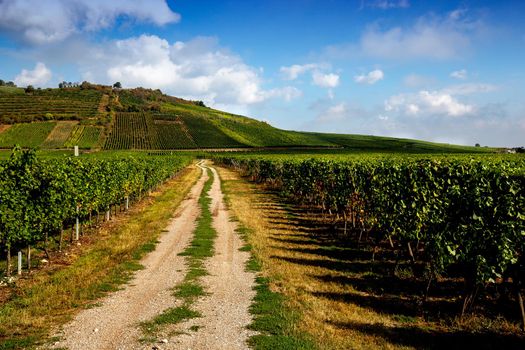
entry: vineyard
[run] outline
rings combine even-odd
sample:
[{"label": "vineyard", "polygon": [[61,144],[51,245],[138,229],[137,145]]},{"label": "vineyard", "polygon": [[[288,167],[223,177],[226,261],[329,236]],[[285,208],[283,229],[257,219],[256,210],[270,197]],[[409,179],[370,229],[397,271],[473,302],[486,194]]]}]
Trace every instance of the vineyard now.
[{"label": "vineyard", "polygon": [[20,250],[28,246],[43,244],[46,250],[50,240],[58,239],[61,245],[64,226],[72,224],[78,218],[82,223],[100,212],[107,212],[112,207],[141,197],[151,189],[172,176],[189,163],[189,159],[180,157],[150,157],[106,160],[69,158],[57,160],[37,159],[34,152],[15,149],[9,160],[0,163],[0,228],[0,245],[3,251],[8,251],[8,261],[11,250]]},{"label": "vineyard", "polygon": [[39,147],[46,139],[51,132],[56,126],[57,122],[41,122],[39,123],[25,123],[13,125],[0,134],[0,148],[11,148],[17,144],[23,147]]},{"label": "vineyard", "polygon": [[184,104],[165,104],[163,110],[179,116],[189,123],[188,127],[193,124],[198,123],[205,125],[207,130],[201,133],[202,142],[209,144],[209,135],[217,134],[221,135],[220,145],[215,147],[233,147],[229,145],[236,144],[234,147],[244,146],[257,147],[271,147],[275,146],[279,147],[292,146],[322,146],[333,147],[335,144],[314,136],[297,132],[281,130],[273,127],[265,122],[208,108]]},{"label": "vineyard", "polygon": [[73,131],[78,123],[77,121],[59,121],[47,137],[41,147],[48,149],[56,148],[60,148],[64,147],[64,143],[69,139]]},{"label": "vineyard", "polygon": [[346,135],[291,131],[275,128],[266,122],[209,108],[193,102],[166,95],[159,90],[143,89],[113,89],[109,86],[87,84],[83,87],[52,89],[38,89],[28,93],[19,88],[1,87],[0,92],[0,125],[6,125],[47,121],[80,121],[80,125],[71,130],[70,137],[64,140],[68,128],[60,123],[55,131],[63,137],[55,140],[53,135],[45,142],[30,142],[15,135],[0,147],[10,147],[14,144],[40,146],[47,149],[71,147],[78,143],[82,149],[101,147],[107,150],[138,149],[167,150],[179,149],[240,148],[258,147],[301,148],[321,147],[329,149],[336,148],[354,152],[425,153],[486,153],[496,151],[490,148],[449,145],[415,140],[363,135]]},{"label": "vineyard", "polygon": [[257,182],[264,183],[279,192],[282,196],[315,212],[333,225],[335,235],[342,240],[362,247],[372,261],[376,252],[386,249],[390,258],[395,257],[390,274],[404,262],[411,267],[422,298],[413,302],[425,304],[431,298],[440,294],[437,281],[459,278],[465,283],[458,291],[462,296],[461,314],[471,310],[476,301],[491,299],[490,295],[507,295],[519,305],[525,322],[521,291],[525,282],[525,158],[502,158],[439,157],[425,158],[386,157],[378,158],[361,156],[346,160],[301,159],[295,160],[285,157],[244,156],[240,157],[224,156],[216,159],[221,163],[237,169]]},{"label": "vineyard", "polygon": [[95,147],[98,145],[101,134],[101,127],[91,126],[77,125],[72,131],[70,136],[68,140],[64,143],[64,147],[72,148],[76,145],[83,149],[90,149]]},{"label": "vineyard", "polygon": [[104,149],[177,149],[243,147],[244,145],[230,138],[211,122],[203,118],[190,116],[180,116],[176,114],[137,112],[116,113],[112,127],[104,145]]},{"label": "vineyard", "polygon": [[106,149],[152,149],[152,135],[155,132],[152,129],[151,117],[150,117],[144,113],[117,113],[114,118],[113,126],[106,140],[104,147]]},{"label": "vineyard", "polygon": [[9,124],[14,123],[38,121],[53,119],[80,119],[96,117],[102,96],[102,92],[95,90],[84,90],[76,89],[72,90],[62,89],[48,89],[44,90],[37,90],[30,94],[0,94],[0,123]]},{"label": "vineyard", "polygon": [[155,116],[154,122],[157,135],[157,140],[156,144],[158,149],[182,149],[197,148],[197,145],[183,122],[178,118],[174,120],[173,118],[164,119],[160,116]]}]

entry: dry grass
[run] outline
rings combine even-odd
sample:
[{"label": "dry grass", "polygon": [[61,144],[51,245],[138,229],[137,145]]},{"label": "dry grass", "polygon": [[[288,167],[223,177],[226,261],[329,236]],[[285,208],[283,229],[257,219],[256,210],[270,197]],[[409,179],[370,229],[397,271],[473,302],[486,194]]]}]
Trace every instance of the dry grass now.
[{"label": "dry grass", "polygon": [[56,125],[47,137],[42,146],[44,148],[58,148],[63,147],[64,143],[67,141],[76,125],[78,124],[78,121],[58,121]]},{"label": "dry grass", "polygon": [[132,271],[139,269],[138,259],[149,251],[153,250],[157,239],[170,220],[175,210],[198,178],[200,172],[194,165],[184,169],[178,177],[161,186],[158,190],[111,224],[104,226],[97,234],[97,239],[91,239],[94,243],[73,252],[69,265],[60,269],[40,272],[17,287],[16,296],[0,307],[0,348],[10,348],[11,344],[23,343],[26,338],[44,338],[52,327],[65,323],[82,307],[89,307],[94,300],[115,289],[128,280]]},{"label": "dry grass", "polygon": [[[291,309],[302,315],[297,323],[298,330],[311,335],[320,349],[395,349],[463,347],[491,348],[495,346],[510,348],[520,348],[524,339],[511,330],[500,329],[492,323],[481,322],[479,327],[467,327],[452,319],[444,323],[439,320],[429,321],[409,308],[413,303],[408,294],[392,292],[388,283],[380,261],[372,262],[361,254],[368,254],[353,248],[340,246],[327,239],[323,240],[323,227],[313,225],[310,215],[297,208],[288,208],[273,194],[240,178],[229,169],[218,168],[229,198],[229,205],[236,218],[251,231],[247,238],[262,266],[262,272],[271,279],[271,289],[284,295]],[[382,282],[378,287],[376,281]]]},{"label": "dry grass", "polygon": [[9,129],[12,126],[9,124],[2,124],[4,125],[0,125],[0,133],[1,133]]}]

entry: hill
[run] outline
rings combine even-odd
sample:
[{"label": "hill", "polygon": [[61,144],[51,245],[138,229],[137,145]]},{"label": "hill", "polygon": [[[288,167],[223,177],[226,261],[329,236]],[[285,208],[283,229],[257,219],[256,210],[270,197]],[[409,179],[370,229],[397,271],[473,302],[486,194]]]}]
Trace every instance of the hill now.
[{"label": "hill", "polygon": [[251,148],[325,147],[330,148],[343,148],[351,151],[404,152],[422,153],[431,152],[445,153],[456,152],[486,152],[490,149],[434,143],[416,140],[360,135],[350,135],[289,131],[276,128],[262,121],[209,108],[200,101],[190,101],[166,95],[159,90],[139,88],[133,89],[116,89],[106,86],[84,83],[77,87],[54,89],[37,89],[29,93],[20,88],[0,87],[0,148],[11,148],[15,143],[27,147],[38,147],[46,149],[69,148],[76,145],[86,149],[104,149],[108,150],[137,149],[169,150],[176,149]]}]

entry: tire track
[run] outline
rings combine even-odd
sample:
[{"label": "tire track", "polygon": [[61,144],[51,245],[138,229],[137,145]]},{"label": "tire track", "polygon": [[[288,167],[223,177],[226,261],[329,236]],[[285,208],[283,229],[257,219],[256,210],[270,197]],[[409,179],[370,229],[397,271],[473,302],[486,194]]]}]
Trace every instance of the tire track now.
[{"label": "tire track", "polygon": [[[213,215],[213,226],[217,233],[215,244],[215,255],[205,263],[209,275],[201,279],[202,284],[209,295],[196,301],[194,308],[202,314],[203,318],[191,319],[180,326],[186,334],[170,339],[169,344],[162,349],[191,349],[195,350],[216,349],[248,349],[247,339],[256,332],[246,329],[252,320],[249,308],[255,295],[254,287],[255,273],[246,271],[245,266],[251,254],[239,250],[244,244],[236,232],[237,224],[230,220],[231,215],[224,202],[224,195],[221,190],[221,181],[217,172],[213,167],[209,167],[213,174],[214,180],[209,195],[212,200],[210,207]],[[197,332],[189,331],[190,327],[199,327]]]},{"label": "tire track", "polygon": [[54,343],[53,348],[64,348],[84,350],[95,349],[137,349],[145,347],[139,341],[141,334],[137,326],[139,322],[147,320],[161,313],[166,309],[173,306],[176,302],[171,294],[171,288],[182,280],[187,269],[184,263],[184,258],[178,255],[189,244],[199,212],[198,199],[208,175],[199,162],[198,166],[202,169],[202,175],[175,213],[174,218],[167,228],[167,232],[161,236],[155,250],[147,255],[141,262],[145,269],[137,272],[129,284],[121,290],[111,294],[101,301],[101,306],[81,311],[71,322],[64,326],[62,332],[55,335],[64,339]]}]

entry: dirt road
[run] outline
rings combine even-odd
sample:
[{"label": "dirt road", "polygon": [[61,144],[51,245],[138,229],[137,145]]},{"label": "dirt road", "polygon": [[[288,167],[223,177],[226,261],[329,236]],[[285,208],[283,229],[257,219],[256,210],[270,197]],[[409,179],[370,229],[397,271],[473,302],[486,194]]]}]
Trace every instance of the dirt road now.
[{"label": "dirt road", "polygon": [[212,200],[211,207],[213,219],[213,226],[217,232],[215,244],[215,255],[205,263],[209,275],[202,278],[201,283],[208,294],[197,301],[193,307],[202,314],[202,317],[190,320],[177,326],[179,332],[153,346],[142,343],[139,322],[150,320],[167,309],[176,305],[177,301],[172,295],[172,288],[182,281],[187,270],[184,257],[179,256],[191,240],[200,211],[198,201],[205,183],[208,178],[206,164],[198,163],[202,170],[202,175],[175,213],[172,221],[160,239],[155,251],[148,254],[141,262],[145,269],[138,271],[132,280],[120,290],[109,295],[100,301],[99,306],[82,311],[56,335],[62,339],[51,346],[55,348],[87,349],[248,349],[246,342],[251,333],[245,327],[252,321],[248,310],[254,295],[253,287],[255,276],[245,271],[245,263],[249,257],[248,253],[239,251],[242,243],[235,231],[235,224],[229,220],[230,214],[225,206],[219,178],[215,169],[211,168],[214,179],[209,195]]}]

